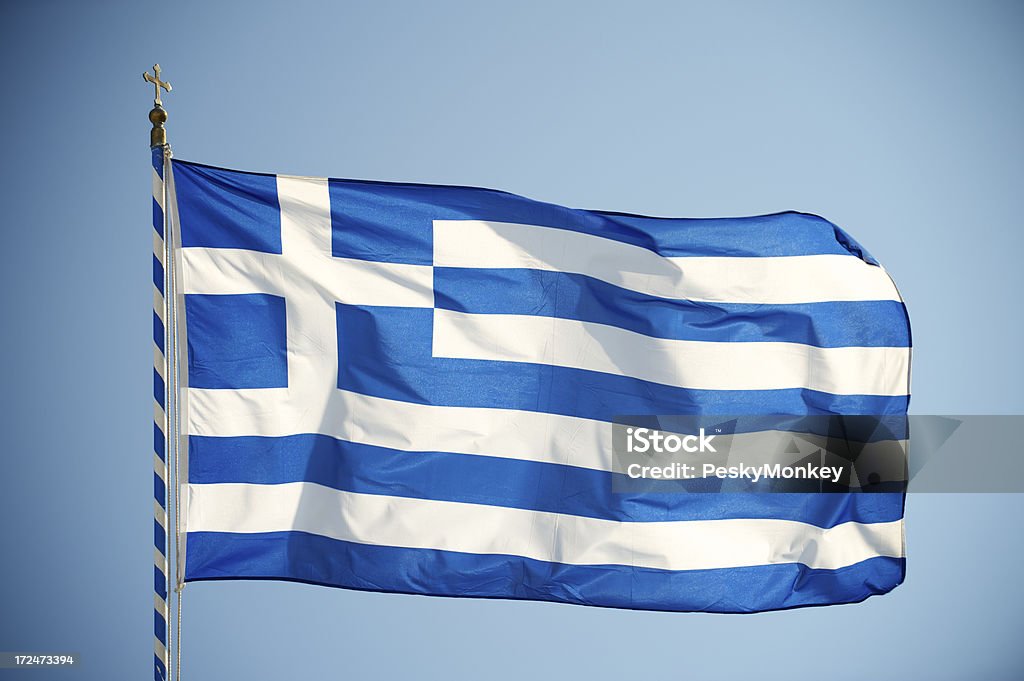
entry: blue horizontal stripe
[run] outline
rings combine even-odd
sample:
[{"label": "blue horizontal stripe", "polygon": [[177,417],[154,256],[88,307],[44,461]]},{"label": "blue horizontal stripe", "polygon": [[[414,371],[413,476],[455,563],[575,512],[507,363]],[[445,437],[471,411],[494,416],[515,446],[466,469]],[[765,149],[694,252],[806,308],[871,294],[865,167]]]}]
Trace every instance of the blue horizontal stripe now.
[{"label": "blue horizontal stripe", "polygon": [[799,563],[709,570],[670,571],[619,565],[576,566],[507,555],[486,555],[359,544],[298,532],[282,532],[250,534],[191,532],[187,536],[186,581],[233,578],[282,579],[353,589],[448,596],[536,600],[623,608],[680,611],[747,612],[860,601],[872,595],[886,593],[902,582],[905,570],[905,559],[878,557],[836,570],[811,569]]},{"label": "blue horizontal stripe", "polygon": [[734,257],[766,257],[828,254],[853,255],[871,264],[878,264],[868,251],[847,233],[833,223],[817,215],[794,211],[746,217],[706,218],[660,218],[599,211],[592,211],[611,224],[602,231],[619,235],[609,237],[646,247],[668,257],[705,256]]},{"label": "blue horizontal stripe", "polygon": [[854,255],[876,265],[870,255],[845,232],[821,217],[792,211],[753,217],[701,219],[687,218],[659,218],[566,208],[495,190],[466,187],[408,184],[331,179],[329,183],[332,219],[332,253],[338,257],[427,265],[433,264],[433,220],[479,220],[518,223],[566,229],[643,247],[665,256],[738,256],[751,257],[829,254]]},{"label": "blue horizontal stripe", "polygon": [[625,289],[584,275],[525,269],[488,269],[434,268],[435,307],[469,313],[492,313],[556,317],[610,325],[658,338],[721,342],[789,342],[821,347],[863,346],[908,347],[910,342],[905,306],[899,301],[861,301],[779,305],[716,303],[660,298]]},{"label": "blue horizontal stripe", "polygon": [[167,677],[167,671],[163,663],[158,656],[154,653],[155,675],[155,681],[166,681]]},{"label": "blue horizontal stripe", "polygon": [[816,435],[827,439],[826,448],[835,453],[857,452],[864,443],[909,439],[909,420],[905,414],[883,415],[816,415],[810,416],[767,414],[758,415],[684,414],[669,415],[622,415],[616,418],[616,423],[642,428],[647,428],[677,433],[695,433],[701,428],[720,434],[731,434],[773,431],[785,431],[800,435]]},{"label": "blue horizontal stripe", "polygon": [[583,370],[519,362],[438,358],[432,356],[432,309],[355,306],[338,304],[337,309],[338,351],[341,358],[338,387],[364,394],[421,404],[499,408],[553,413],[611,422],[617,415],[664,414],[867,414],[882,415],[906,413],[909,396],[838,395],[805,389],[715,391],[681,388],[643,381],[633,378]]},{"label": "blue horizontal stripe", "polygon": [[[380,261],[432,265],[432,220],[481,220],[529,224],[571,230],[639,246],[669,257],[706,256],[753,257],[829,254],[855,255],[874,265],[876,260],[848,234],[821,216],[791,211],[759,216],[724,218],[662,218],[603,211],[574,209],[534,200],[506,192],[474,187],[329,179],[332,220],[332,250],[335,256]],[[183,246],[238,247],[267,252],[280,252],[275,176],[220,168],[174,159]]]},{"label": "blue horizontal stripe", "polygon": [[296,435],[284,437],[189,437],[189,482],[194,484],[227,483],[273,484],[304,481],[351,492],[491,505],[628,522],[696,520],[714,518],[773,518],[799,521],[829,528],[844,522],[890,522],[903,516],[903,494],[777,493],[675,493],[612,492],[614,473],[557,464],[442,452],[408,452],[344,441],[321,435]]}]

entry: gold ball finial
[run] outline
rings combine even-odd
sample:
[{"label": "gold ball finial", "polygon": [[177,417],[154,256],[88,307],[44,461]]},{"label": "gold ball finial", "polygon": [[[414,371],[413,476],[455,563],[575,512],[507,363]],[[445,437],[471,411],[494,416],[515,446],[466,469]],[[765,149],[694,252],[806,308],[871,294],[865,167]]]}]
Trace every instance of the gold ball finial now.
[{"label": "gold ball finial", "polygon": [[168,118],[168,114],[161,106],[157,105],[149,113],[149,119],[152,124],[150,146],[153,147],[166,145],[166,130],[164,126]]}]

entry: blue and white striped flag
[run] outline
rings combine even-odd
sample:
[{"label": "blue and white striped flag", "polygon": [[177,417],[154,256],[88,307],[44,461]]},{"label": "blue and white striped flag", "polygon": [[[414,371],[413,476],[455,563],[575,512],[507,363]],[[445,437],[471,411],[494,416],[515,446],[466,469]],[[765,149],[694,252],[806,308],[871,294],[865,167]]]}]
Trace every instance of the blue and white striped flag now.
[{"label": "blue and white striped flag", "polygon": [[613,491],[612,420],[622,414],[906,414],[909,395],[910,337],[906,310],[887,272],[848,235],[821,217],[797,213],[730,219],[667,219],[570,209],[486,189],[264,175],[225,170],[176,160],[172,164],[188,357],[180,408],[187,436],[185,580],[264,577],[375,591],[542,600],[640,609],[741,612],[856,601],[893,589],[904,578],[903,494],[654,494]]}]

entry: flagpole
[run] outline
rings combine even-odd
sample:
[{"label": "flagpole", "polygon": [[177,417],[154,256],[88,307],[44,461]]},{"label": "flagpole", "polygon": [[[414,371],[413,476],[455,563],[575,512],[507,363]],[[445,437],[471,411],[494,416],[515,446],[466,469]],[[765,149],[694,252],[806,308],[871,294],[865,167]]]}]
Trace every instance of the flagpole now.
[{"label": "flagpole", "polygon": [[[153,191],[153,225],[155,232],[153,242],[154,320],[154,506],[154,591],[154,681],[169,681],[169,652],[172,642],[169,636],[168,619],[169,563],[170,531],[167,512],[170,487],[170,467],[167,462],[172,450],[167,409],[174,397],[173,378],[166,358],[173,348],[173,338],[167,328],[173,328],[170,283],[170,255],[166,215],[168,206],[165,177],[170,155],[164,126],[168,115],[161,105],[160,89],[170,92],[171,84],[160,80],[160,65],[154,65],[153,74],[143,73],[144,80],[153,84],[155,93],[153,109],[149,112]],[[180,591],[177,611],[180,631]]]}]

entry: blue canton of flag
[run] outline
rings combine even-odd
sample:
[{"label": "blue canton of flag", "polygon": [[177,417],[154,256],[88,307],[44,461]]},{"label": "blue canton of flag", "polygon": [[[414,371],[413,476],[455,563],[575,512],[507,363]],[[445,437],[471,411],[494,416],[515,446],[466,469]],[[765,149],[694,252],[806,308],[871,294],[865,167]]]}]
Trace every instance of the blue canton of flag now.
[{"label": "blue canton of flag", "polygon": [[621,414],[906,414],[909,396],[910,334],[906,310],[886,271],[848,235],[821,217],[792,212],[750,218],[667,219],[570,209],[486,189],[263,175],[225,170],[174,160],[172,178],[187,351],[187,381],[181,407],[187,438],[185,579],[267,578],[388,592],[542,600],[638,609],[741,612],[856,601],[893,589],[904,576],[903,494],[653,494],[613,491],[612,420]]}]

